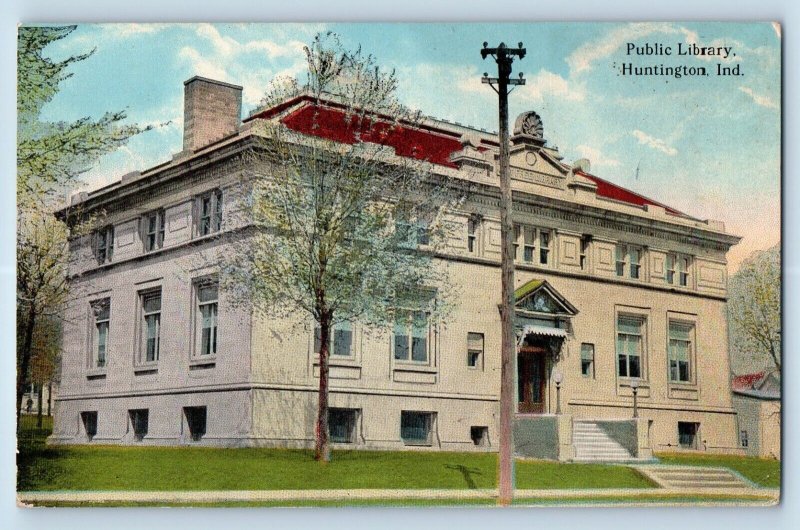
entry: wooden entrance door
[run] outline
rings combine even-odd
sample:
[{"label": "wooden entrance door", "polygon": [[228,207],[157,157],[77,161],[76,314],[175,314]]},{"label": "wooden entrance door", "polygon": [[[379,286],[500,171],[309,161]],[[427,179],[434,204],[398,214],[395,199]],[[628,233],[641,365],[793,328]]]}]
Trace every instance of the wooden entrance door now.
[{"label": "wooden entrance door", "polygon": [[523,347],[517,356],[518,394],[518,413],[541,414],[545,412],[545,387],[546,383],[545,364],[546,357],[544,348],[534,347]]}]

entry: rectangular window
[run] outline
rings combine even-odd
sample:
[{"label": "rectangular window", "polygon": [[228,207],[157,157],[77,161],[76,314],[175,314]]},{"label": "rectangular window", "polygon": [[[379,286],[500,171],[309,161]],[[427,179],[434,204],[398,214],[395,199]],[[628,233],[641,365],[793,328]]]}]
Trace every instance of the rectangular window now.
[{"label": "rectangular window", "polygon": [[219,231],[221,227],[223,203],[223,194],[221,190],[215,190],[204,195],[199,198],[199,210],[200,214],[198,230],[201,236],[210,234]]},{"label": "rectangular window", "polygon": [[475,217],[469,217],[467,224],[467,245],[469,253],[477,253],[477,234],[480,221]]},{"label": "rectangular window", "polygon": [[633,247],[629,247],[630,274],[630,279],[640,279],[640,270],[641,250],[637,248]]},{"label": "rectangular window", "polygon": [[140,361],[145,362],[154,362],[159,359],[160,345],[161,296],[161,289],[155,291],[151,291],[140,294],[141,301],[142,321],[142,341],[140,349]]},{"label": "rectangular window", "polygon": [[627,276],[632,279],[640,279],[641,271],[641,267],[642,249],[631,245],[622,244],[618,244],[615,249],[616,265],[616,276],[623,277]]},{"label": "rectangular window", "polygon": [[688,285],[690,260],[686,257],[680,257],[678,260],[678,269],[679,285],[683,287],[687,287]]},{"label": "rectangular window", "polygon": [[95,253],[98,264],[104,264],[112,261],[114,242],[114,226],[107,226],[97,231],[96,236],[96,242]]},{"label": "rectangular window", "polygon": [[523,251],[523,262],[530,263],[534,261],[535,250],[535,246],[536,230],[532,227],[524,226],[523,229],[524,240]]},{"label": "rectangular window", "polygon": [[110,299],[106,298],[92,303],[91,307],[94,320],[94,343],[93,367],[100,368],[105,367],[107,363],[110,323]]},{"label": "rectangular window", "polygon": [[357,413],[357,409],[348,409],[330,408],[328,413],[330,441],[336,443],[346,443],[351,444],[355,442],[355,430]]},{"label": "rectangular window", "polygon": [[418,221],[415,225],[417,244],[420,245],[430,245],[430,230],[429,223],[425,221]]},{"label": "rectangular window", "polygon": [[540,231],[539,234],[540,248],[540,252],[539,263],[546,266],[549,262],[550,244],[550,233],[547,231]]},{"label": "rectangular window", "polygon": [[642,329],[644,322],[643,318],[625,316],[619,315],[617,321],[617,336],[616,347],[618,362],[618,375],[621,377],[640,378],[642,371],[643,333]]},{"label": "rectangular window", "polygon": [[428,222],[423,220],[418,220],[412,221],[405,217],[398,215],[395,221],[395,232],[401,244],[413,247],[430,244],[430,227]]},{"label": "rectangular window", "polygon": [[394,329],[395,359],[423,363],[427,363],[429,358],[428,351],[428,312],[416,310],[418,311],[399,310],[397,316]]},{"label": "rectangular window", "polygon": [[431,434],[433,419],[433,414],[428,412],[401,411],[401,438],[406,445],[431,445]]},{"label": "rectangular window", "polygon": [[207,418],[207,408],[204,406],[199,406],[197,407],[184,407],[183,411],[185,417],[190,439],[193,441],[200,441],[206,432]]},{"label": "rectangular window", "polygon": [[665,264],[665,279],[666,283],[671,285],[675,283],[675,279],[676,259],[675,255],[671,254],[667,254]]},{"label": "rectangular window", "polygon": [[587,266],[588,264],[587,260],[588,252],[590,241],[590,236],[582,236],[580,243],[580,266],[581,270],[587,270]]},{"label": "rectangular window", "polygon": [[740,434],[741,446],[744,447],[748,447],[749,442],[748,437],[748,431],[746,430],[741,430]]},{"label": "rectangular window", "polygon": [[215,355],[217,352],[218,306],[218,284],[215,282],[199,283],[196,288],[197,292],[198,336],[198,351],[200,356],[208,356]]},{"label": "rectangular window", "polygon": [[518,224],[513,224],[513,256],[515,261],[520,259],[519,252],[520,240],[522,236],[522,227]]},{"label": "rectangular window", "polygon": [[97,421],[98,415],[97,411],[85,411],[80,413],[81,420],[87,440],[91,441],[96,435],[97,431]]},{"label": "rectangular window", "polygon": [[616,275],[619,277],[624,277],[625,273],[626,263],[626,249],[625,245],[617,245],[615,249],[616,265]]},{"label": "rectangular window", "polygon": [[145,232],[144,236],[145,252],[149,252],[163,247],[165,228],[165,218],[163,209],[147,214],[144,219],[144,226]]},{"label": "rectangular window", "polygon": [[147,434],[148,430],[149,413],[149,409],[137,409],[135,410],[129,410],[129,418],[135,441],[142,441]]},{"label": "rectangular window", "polygon": [[594,344],[584,343],[581,346],[581,372],[584,377],[594,377]]},{"label": "rectangular window", "polygon": [[691,363],[692,355],[692,337],[694,329],[692,324],[670,321],[669,324],[669,342],[668,346],[669,366],[669,373],[670,381],[677,382],[690,382],[692,377]]},{"label": "rectangular window", "polygon": [[680,447],[691,449],[698,449],[697,437],[699,430],[699,423],[691,422],[678,422],[678,435]]},{"label": "rectangular window", "polygon": [[[350,322],[343,322],[333,325],[329,346],[329,353],[338,356],[352,356],[352,331]],[[319,354],[321,349],[321,328],[315,325],[314,344],[314,353]]]},{"label": "rectangular window", "polygon": [[482,368],[484,349],[484,335],[480,333],[469,332],[467,338],[467,366],[471,368]]}]

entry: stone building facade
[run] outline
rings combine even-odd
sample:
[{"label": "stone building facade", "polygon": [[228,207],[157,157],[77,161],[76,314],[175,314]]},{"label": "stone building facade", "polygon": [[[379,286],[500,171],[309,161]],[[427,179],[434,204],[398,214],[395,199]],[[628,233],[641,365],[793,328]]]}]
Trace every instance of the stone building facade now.
[{"label": "stone building facade", "polygon": [[[162,165],[123,176],[118,182],[88,194],[75,194],[60,215],[70,220],[78,212],[105,212],[105,227],[71,241],[74,302],[65,330],[61,384],[52,443],[121,443],[304,447],[312,445],[318,373],[313,322],[270,321],[243,307],[230,304],[218,283],[217,256],[229,249],[226,238],[245,233],[233,213],[241,204],[242,153],[250,148],[260,122],[271,121],[303,134],[330,134],[329,129],[307,129],[306,113],[320,111],[310,98],[299,97],[241,120],[241,87],[197,77],[186,81],[184,150]],[[512,136],[511,161],[517,258],[518,330],[516,447],[520,454],[562,459],[642,459],[659,450],[739,451],[730,391],[726,317],[726,251],[740,239],[725,232],[723,223],[696,219],[591,174],[588,161],[566,163],[556,149],[547,145],[540,118],[532,111],[519,117]],[[404,348],[402,331],[367,329],[356,322],[335,330],[331,367],[331,435],[337,447],[496,451],[500,377],[499,274],[500,238],[496,135],[429,118],[423,126],[401,132],[419,147],[411,153],[387,141],[395,156],[424,156],[441,174],[474,181],[476,192],[462,209],[448,214],[462,228],[438,260],[448,268],[461,298],[448,322],[427,322],[412,354]],[[337,106],[321,102],[321,110],[336,119]]]}]

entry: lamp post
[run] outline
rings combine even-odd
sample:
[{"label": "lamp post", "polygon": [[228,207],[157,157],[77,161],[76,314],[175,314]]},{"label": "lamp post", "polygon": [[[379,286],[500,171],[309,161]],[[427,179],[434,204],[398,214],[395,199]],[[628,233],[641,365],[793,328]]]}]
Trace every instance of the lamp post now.
[{"label": "lamp post", "polygon": [[554,380],[556,384],[556,414],[559,415],[561,414],[561,406],[560,387],[563,380],[563,376],[561,372],[556,372],[554,376]]},{"label": "lamp post", "polygon": [[637,399],[639,384],[639,380],[633,380],[630,384],[632,390],[633,396],[633,418],[638,418],[638,399]]}]

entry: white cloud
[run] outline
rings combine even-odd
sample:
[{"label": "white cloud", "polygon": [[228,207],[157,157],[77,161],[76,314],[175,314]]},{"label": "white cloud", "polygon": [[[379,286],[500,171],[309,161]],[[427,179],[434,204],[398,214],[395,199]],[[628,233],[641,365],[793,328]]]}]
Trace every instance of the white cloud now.
[{"label": "white cloud", "polygon": [[575,147],[575,149],[581,158],[586,158],[590,160],[592,167],[605,167],[609,168],[621,166],[621,161],[612,158],[608,158],[598,149],[582,144]]},{"label": "white cloud", "polygon": [[621,48],[625,43],[644,38],[655,33],[665,33],[670,34],[679,32],[679,30],[670,24],[664,23],[634,23],[612,30],[602,38],[596,41],[587,42],[572,53],[567,59],[572,73],[578,73],[591,69],[594,63],[611,55]]},{"label": "white cloud", "polygon": [[[544,69],[531,76],[525,76],[526,84],[520,87],[514,96],[541,104],[546,96],[569,101],[581,101],[586,98],[585,86]],[[426,75],[433,74],[456,80],[455,85],[460,92],[468,93],[491,94],[491,89],[481,82],[482,74],[475,67],[465,68],[463,66],[442,68],[435,65],[419,65],[416,70],[415,75]]]},{"label": "white cloud", "polygon": [[210,58],[210,56],[206,56],[200,53],[197,49],[187,46],[179,51],[178,56],[189,61],[195,74],[206,77],[222,81],[231,81],[225,69],[221,66],[219,62]]},{"label": "white cloud", "polygon": [[[213,51],[209,53],[202,53],[197,48],[186,46],[180,50],[179,57],[189,62],[194,72],[198,75],[236,84],[243,86],[243,102],[247,105],[258,105],[270,81],[279,75],[295,76],[303,71],[305,67],[304,43],[296,40],[290,40],[280,44],[272,40],[264,39],[240,41],[228,36],[222,35],[216,27],[210,24],[199,24],[196,30],[196,34],[211,44]],[[265,57],[269,64],[255,68],[247,68],[242,62],[242,57],[249,54]],[[291,63],[277,72],[269,67],[278,59],[291,59]]]},{"label": "white cloud", "polygon": [[151,34],[162,31],[171,27],[175,26],[175,24],[161,23],[128,23],[126,24],[113,24],[103,25],[104,30],[120,38],[125,38],[143,34]]},{"label": "white cloud", "polygon": [[777,103],[770,98],[770,97],[755,93],[751,88],[744,86],[740,86],[739,89],[742,92],[746,94],[758,105],[763,107],[775,109],[779,109],[780,107]]},{"label": "white cloud", "polygon": [[640,144],[645,145],[654,149],[662,152],[670,156],[674,156],[677,154],[677,150],[673,147],[669,145],[663,140],[652,136],[640,130],[637,129],[632,132],[633,136],[637,138]]},{"label": "white cloud", "polygon": [[586,98],[585,86],[574,81],[565,79],[559,75],[542,68],[538,73],[526,81],[525,89],[519,94],[540,103],[546,95],[569,101],[582,101]]},{"label": "white cloud", "polygon": [[289,40],[284,43],[280,44],[274,41],[265,39],[257,40],[253,40],[242,43],[231,37],[222,35],[216,27],[210,24],[200,24],[197,29],[197,35],[209,41],[214,47],[216,52],[224,57],[231,57],[246,53],[260,53],[264,54],[269,58],[292,56],[297,56],[303,53],[304,43],[296,40]]}]

